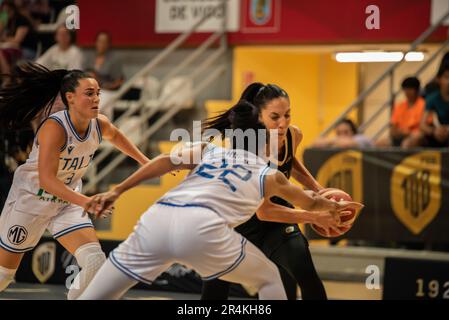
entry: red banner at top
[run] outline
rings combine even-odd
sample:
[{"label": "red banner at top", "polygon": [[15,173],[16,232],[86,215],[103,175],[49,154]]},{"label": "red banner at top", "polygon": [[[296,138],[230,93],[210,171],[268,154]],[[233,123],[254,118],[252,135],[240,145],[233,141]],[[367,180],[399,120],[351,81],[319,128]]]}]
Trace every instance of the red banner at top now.
[{"label": "red banner at top", "polygon": [[[338,0],[241,0],[239,31],[227,33],[230,45],[269,44],[375,43],[412,42],[430,26],[433,0]],[[117,0],[77,0],[80,9],[81,29],[77,32],[80,45],[92,45],[97,31],[104,30],[111,32],[114,46],[135,47],[164,47],[175,38],[176,34],[159,34],[155,32],[156,20],[156,1],[140,0],[129,0],[125,2]],[[442,27],[430,39],[434,41],[441,41],[447,38],[447,27]],[[205,33],[192,36],[187,44],[196,44],[205,38]],[[378,28],[368,28],[370,20],[378,18]],[[377,12],[367,10],[371,6],[375,6]]]}]

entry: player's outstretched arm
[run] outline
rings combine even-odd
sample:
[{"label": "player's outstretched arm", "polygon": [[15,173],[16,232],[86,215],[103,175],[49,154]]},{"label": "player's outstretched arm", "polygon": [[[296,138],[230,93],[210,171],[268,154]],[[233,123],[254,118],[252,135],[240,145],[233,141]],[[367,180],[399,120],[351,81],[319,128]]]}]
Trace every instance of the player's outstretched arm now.
[{"label": "player's outstretched arm", "polygon": [[142,165],[150,161],[149,158],[144,155],[124,134],[116,127],[112,124],[106,116],[99,114],[98,118],[100,125],[103,138],[107,140],[111,143],[118,149],[125,154],[129,156],[135,160]]},{"label": "player's outstretched arm", "polygon": [[105,193],[99,194],[93,197],[92,201],[89,202],[89,211],[98,215],[102,213],[102,210],[109,209],[122,193],[138,185],[142,182],[146,180],[161,176],[175,170],[188,170],[193,169],[196,165],[195,159],[201,159],[202,151],[206,144],[201,143],[190,146],[185,146],[175,149],[169,154],[162,154],[151,160],[140,168],[125,180],[116,186],[110,191]]},{"label": "player's outstretched arm", "polygon": [[361,209],[364,206],[356,202],[350,202],[346,201],[342,202],[337,202],[329,200],[315,192],[311,191],[305,191],[300,187],[289,182],[285,175],[278,171],[271,171],[271,173],[265,178],[264,185],[265,194],[264,195],[265,199],[269,199],[273,196],[281,197],[292,204],[308,211],[330,211],[332,214],[349,208],[353,208],[357,210]]},{"label": "player's outstretched arm", "polygon": [[[322,189],[324,189],[319,183],[311,174],[304,165],[304,164],[299,161],[295,156],[293,159],[293,163],[292,167],[291,176],[305,187],[309,189],[317,192]],[[301,130],[297,127],[293,125],[291,125],[292,132],[294,136],[293,142],[294,140],[293,154],[296,154],[296,151],[303,139],[303,134]]]},{"label": "player's outstretched arm", "polygon": [[297,224],[299,223],[304,224],[308,223],[315,224],[326,229],[333,229],[338,232],[339,220],[329,212],[321,211],[314,212],[301,209],[294,209],[276,204],[269,200],[265,199],[261,206],[260,206],[256,212],[258,218],[265,221],[286,223],[293,224]]}]

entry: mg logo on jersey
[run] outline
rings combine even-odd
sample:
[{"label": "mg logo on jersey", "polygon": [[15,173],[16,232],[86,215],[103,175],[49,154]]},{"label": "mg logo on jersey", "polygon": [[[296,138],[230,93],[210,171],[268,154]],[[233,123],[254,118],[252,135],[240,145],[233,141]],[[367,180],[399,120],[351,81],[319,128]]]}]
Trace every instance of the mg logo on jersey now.
[{"label": "mg logo on jersey", "polygon": [[18,225],[14,225],[9,229],[8,234],[8,238],[9,242],[15,245],[19,245],[24,242],[27,238],[28,233],[25,227]]},{"label": "mg logo on jersey", "polygon": [[420,234],[425,227],[434,220],[440,210],[441,202],[441,154],[438,152],[429,151],[415,154],[404,159],[400,164],[395,167],[391,180],[391,202],[393,210],[398,219],[415,235]]},{"label": "mg logo on jersey", "polygon": [[32,270],[37,279],[42,283],[44,283],[53,275],[55,271],[56,255],[56,244],[53,242],[46,242],[41,244],[33,251],[32,264]]}]

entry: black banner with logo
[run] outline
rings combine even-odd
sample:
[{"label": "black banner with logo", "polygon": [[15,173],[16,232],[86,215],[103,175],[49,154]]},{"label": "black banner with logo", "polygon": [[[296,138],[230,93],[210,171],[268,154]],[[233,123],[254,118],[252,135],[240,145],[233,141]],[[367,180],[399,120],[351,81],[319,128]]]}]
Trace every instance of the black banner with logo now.
[{"label": "black banner with logo", "polygon": [[390,257],[386,257],[385,261],[383,293],[383,300],[390,300],[404,299],[409,300],[422,300],[449,299],[449,261],[441,261],[426,259],[427,260]]},{"label": "black banner with logo", "polygon": [[[438,243],[449,244],[449,151],[423,149],[413,151],[368,149],[370,150],[314,149],[307,149],[304,153],[304,164],[323,186],[340,188],[350,194],[354,200],[364,203],[365,207],[351,230],[345,234],[343,238],[373,241],[396,241]],[[312,229],[306,228],[308,237],[315,239],[320,238]]]}]

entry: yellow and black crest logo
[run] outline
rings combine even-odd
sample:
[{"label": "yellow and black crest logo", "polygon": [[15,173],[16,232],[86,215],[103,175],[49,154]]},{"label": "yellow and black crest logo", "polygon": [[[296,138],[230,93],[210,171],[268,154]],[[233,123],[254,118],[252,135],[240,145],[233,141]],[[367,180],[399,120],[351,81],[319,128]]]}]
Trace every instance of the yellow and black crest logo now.
[{"label": "yellow and black crest logo", "polygon": [[393,211],[400,221],[415,235],[420,233],[436,216],[440,210],[441,202],[441,153],[432,151],[425,151],[413,155],[406,158],[398,165],[394,169],[391,180],[391,202]]},{"label": "yellow and black crest logo", "polygon": [[37,279],[42,283],[44,283],[53,275],[55,271],[56,251],[56,244],[53,242],[46,242],[41,244],[34,250],[32,258],[32,270]]},{"label": "yellow and black crest logo", "polygon": [[362,155],[360,151],[348,150],[334,155],[327,160],[320,168],[317,175],[317,179],[320,184],[326,187],[332,187],[340,189],[350,194],[354,201],[362,202],[363,189],[362,186]]}]

